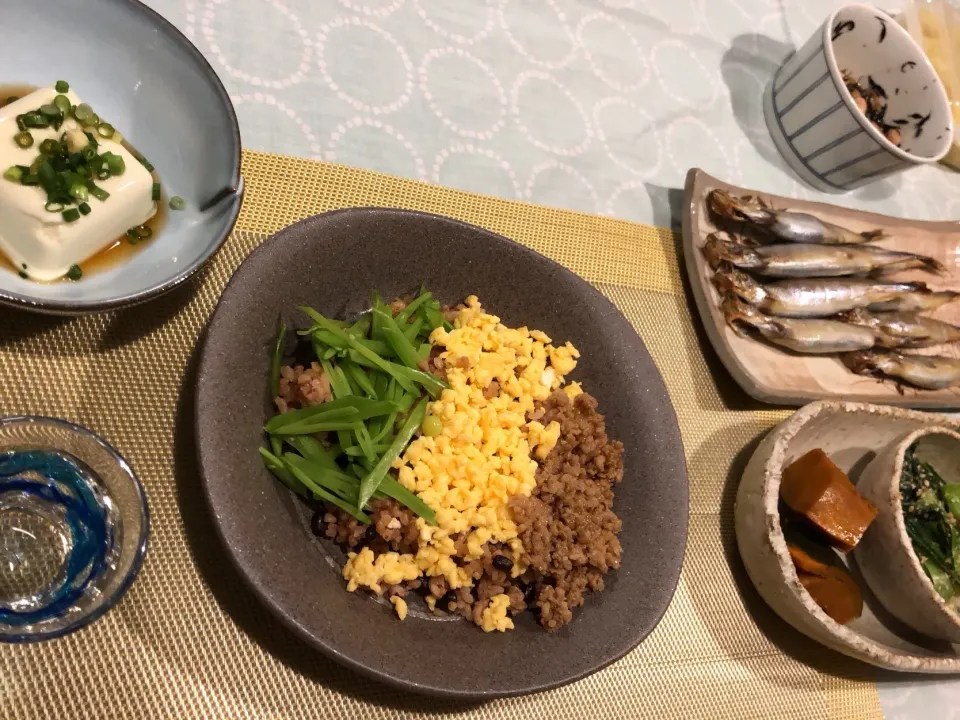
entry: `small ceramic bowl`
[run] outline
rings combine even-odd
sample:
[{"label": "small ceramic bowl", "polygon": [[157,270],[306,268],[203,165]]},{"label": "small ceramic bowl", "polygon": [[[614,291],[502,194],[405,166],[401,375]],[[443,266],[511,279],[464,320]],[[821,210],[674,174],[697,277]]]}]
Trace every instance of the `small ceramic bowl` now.
[{"label": "small ceramic bowl", "polygon": [[[158,235],[121,264],[85,276],[81,281],[45,284],[22,279],[13,272],[0,267],[0,302],[48,313],[73,314],[104,311],[142,302],[177,287],[206,263],[225,241],[237,218],[241,202],[240,137],[233,106],[218,77],[197,49],[167,21],[139,2],[128,0],[34,0],[4,5],[4,28],[30,30],[6,33],[0,47],[0,85],[46,86],[61,78],[121,132],[127,141],[154,164],[167,196],[179,195],[187,202],[185,211],[171,211]],[[57,52],[37,52],[37,38]]]},{"label": "small ceramic bowl", "polygon": [[858,569],[848,554],[835,553],[836,562],[844,562],[862,589],[864,604],[862,616],[846,625],[839,625],[820,608],[801,583],[789,554],[779,509],[779,492],[783,468],[812,449],[821,448],[857,485],[862,471],[873,458],[908,433],[936,425],[950,425],[949,417],[865,403],[815,402],[804,407],[767,434],[749,461],[739,485],[735,510],[737,544],[748,575],[764,600],[786,621],[817,642],[856,659],[891,670],[926,673],[960,673],[960,646],[921,637],[891,615],[858,577]]},{"label": "small ceramic bowl", "polygon": [[918,443],[917,452],[920,458],[930,462],[948,484],[960,482],[960,433],[944,427],[930,426],[907,433],[877,456],[863,472],[857,490],[877,507],[878,515],[855,550],[855,557],[864,577],[871,589],[889,611],[907,625],[932,638],[960,642],[960,614],[949,608],[937,592],[922,567],[906,531],[899,487],[905,452],[912,444]]},{"label": "small ceramic bowl", "polygon": [[[953,134],[953,121],[947,94],[937,74],[921,48],[893,18],[869,5],[846,5],[830,15],[818,31],[778,69],[763,95],[765,118],[774,143],[788,164],[810,185],[827,192],[845,192],[921,164],[936,162],[950,150]],[[842,78],[843,70],[861,80],[868,78],[888,99],[883,121],[901,132],[900,146],[895,145],[858,109]]]},{"label": "small ceramic bowl", "polygon": [[0,642],[30,642],[62,636],[90,624],[115,605],[137,577],[146,551],[149,526],[147,503],[142,486],[125,459],[106,442],[85,428],[60,420],[41,417],[13,417],[0,420],[0,558]]}]

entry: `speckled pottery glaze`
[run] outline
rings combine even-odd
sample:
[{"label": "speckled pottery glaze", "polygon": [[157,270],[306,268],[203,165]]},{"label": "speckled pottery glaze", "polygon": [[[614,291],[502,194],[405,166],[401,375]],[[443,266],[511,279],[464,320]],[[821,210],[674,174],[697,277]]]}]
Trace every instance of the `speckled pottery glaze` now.
[{"label": "speckled pottery glaze", "polygon": [[[960,646],[925,639],[897,621],[861,581],[857,581],[864,594],[864,615],[847,625],[839,625],[824,612],[802,586],[789,555],[779,513],[779,492],[783,468],[810,450],[820,448],[857,483],[864,468],[878,454],[895,445],[907,434],[933,426],[956,426],[945,416],[865,403],[815,402],[802,408],[767,434],[750,460],[739,485],[735,513],[737,543],[748,574],[762,597],[783,619],[814,640],[841,653],[890,670],[926,673],[960,673]],[[856,580],[860,572],[849,556],[843,558]]]},{"label": "speckled pottery glaze", "polygon": [[[487,698],[528,693],[562,685],[599,670],[634,648],[657,625],[675,590],[683,558],[687,529],[688,494],[684,455],[675,415],[660,375],[636,332],[614,305],[582,279],[547,258],[492,232],[449,219],[415,212],[386,209],[351,209],[315,216],[284,229],[255,250],[233,276],[209,324],[200,356],[195,412],[200,465],[205,490],[220,537],[244,578],[267,606],[312,645],[347,666],[412,691],[465,698]],[[615,510],[622,519],[622,567],[608,575],[604,592],[589,596],[571,624],[552,634],[541,629],[530,612],[518,616],[513,632],[486,634],[467,622],[434,617],[412,601],[410,615],[400,623],[389,605],[364,592],[347,593],[341,575],[343,552],[313,532],[302,502],[276,481],[262,465],[256,449],[264,442],[262,425],[271,413],[266,381],[279,316],[294,328],[308,324],[296,309],[305,303],[332,317],[346,317],[368,309],[371,288],[390,298],[415,290],[423,283],[445,304],[474,294],[507,325],[538,328],[557,340],[570,340],[582,353],[573,375],[597,399],[609,433],[625,445],[625,476],[616,489]]]},{"label": "speckled pottery glaze", "polygon": [[960,436],[954,427],[931,426],[909,432],[877,456],[865,470],[857,489],[878,508],[878,515],[855,550],[855,557],[869,586],[889,611],[909,626],[930,637],[960,643],[960,616],[949,608],[937,592],[922,567],[906,532],[899,488],[904,456],[908,448],[915,442],[920,442],[919,456],[931,463],[948,484],[960,482]]}]

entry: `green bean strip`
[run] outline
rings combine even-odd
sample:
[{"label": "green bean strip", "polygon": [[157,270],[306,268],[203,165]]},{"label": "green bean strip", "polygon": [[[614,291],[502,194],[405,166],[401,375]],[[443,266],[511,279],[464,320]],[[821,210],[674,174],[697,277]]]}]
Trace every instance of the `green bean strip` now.
[{"label": "green bean strip", "polygon": [[[371,312],[372,323],[371,330],[371,339],[375,341],[379,341],[383,340],[382,326],[380,324],[376,316]],[[375,290],[371,294],[371,310],[384,309],[386,306],[379,294]]]},{"label": "green bean strip", "polygon": [[415,349],[409,339],[405,336],[395,320],[382,310],[374,310],[373,313],[378,316],[382,325],[384,334],[387,341],[392,347],[403,364],[408,367],[416,369],[418,363]]},{"label": "green bean strip", "polygon": [[417,317],[413,322],[405,326],[401,326],[401,330],[408,341],[412,344],[416,341],[423,326],[423,318]]},{"label": "green bean strip", "polygon": [[397,324],[401,325],[407,322],[413,313],[421,306],[434,299],[431,292],[422,292],[417,298],[412,301],[402,310],[394,318]]},{"label": "green bean strip", "polygon": [[362,507],[378,489],[394,460],[398,458],[409,443],[425,417],[428,401],[425,397],[413,410],[406,420],[390,448],[380,459],[373,468],[363,479],[361,483],[358,505]]},{"label": "green bean strip", "polygon": [[353,431],[357,424],[356,421],[341,421],[318,422],[306,421],[279,428],[271,432],[271,434],[282,436],[309,435],[320,432],[330,432],[332,431],[341,432]]},{"label": "green bean strip", "polygon": [[286,442],[290,445],[307,460],[330,470],[339,471],[339,469],[334,458],[327,450],[320,441],[313,437],[308,435],[294,436],[285,438]]},{"label": "green bean strip", "polygon": [[309,493],[306,487],[293,477],[290,472],[278,457],[265,448],[261,447],[259,451],[264,463],[268,470],[293,492],[305,497],[310,497]]},{"label": "green bean strip", "polygon": [[368,430],[364,425],[360,424],[354,431],[359,445],[363,451],[364,457],[370,461],[374,461],[377,457],[375,453],[372,439]]},{"label": "green bean strip", "polygon": [[397,408],[390,405],[397,405],[388,400],[378,400],[350,395],[329,401],[316,406],[286,412],[275,416],[268,421],[265,427],[269,431],[274,428],[307,420],[322,419],[362,419],[388,414]]},{"label": "green bean strip", "polygon": [[361,391],[371,398],[377,398],[377,392],[367,373],[359,366],[351,362],[347,359],[343,359],[340,364],[348,377],[353,379],[354,383],[358,386]]},{"label": "green bean strip", "polygon": [[295,478],[305,485],[316,496],[339,507],[349,514],[365,524],[370,524],[370,518],[365,514],[345,501],[313,482],[309,476],[290,462],[284,464],[293,474]]},{"label": "green bean strip", "polygon": [[[342,330],[331,325],[324,325],[330,321],[310,308],[304,306],[303,311],[322,327],[345,339],[358,356],[363,358],[368,362],[360,364],[371,364],[375,367],[393,376],[408,391],[415,392],[415,387],[411,381],[405,377],[401,378],[397,376],[393,369],[396,365],[387,361],[350,336]],[[352,360],[357,361],[354,356],[350,354]]]},{"label": "green bean strip", "polygon": [[372,323],[372,318],[369,313],[364,313],[353,325],[347,328],[347,332],[357,338],[365,338],[370,331]]},{"label": "green bean strip", "polygon": [[382,479],[378,490],[401,503],[421,517],[429,524],[434,526],[437,524],[436,519],[435,512],[415,494],[404,487],[396,480],[388,474]]},{"label": "green bean strip", "polygon": [[270,374],[271,382],[270,386],[272,395],[270,397],[275,398],[279,396],[280,382],[280,376],[283,348],[285,338],[287,330],[286,324],[281,322],[276,340],[272,357]]}]

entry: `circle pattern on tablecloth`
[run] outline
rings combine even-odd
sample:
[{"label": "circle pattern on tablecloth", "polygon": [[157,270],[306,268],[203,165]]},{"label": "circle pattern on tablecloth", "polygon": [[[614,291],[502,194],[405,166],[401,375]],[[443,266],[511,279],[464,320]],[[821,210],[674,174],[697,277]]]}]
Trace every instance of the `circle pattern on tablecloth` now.
[{"label": "circle pattern on tablecloth", "polygon": [[[375,115],[393,113],[409,101],[413,88],[413,66],[405,49],[391,34],[369,21],[354,17],[336,19],[321,28],[318,34],[318,63],[320,71],[328,86],[332,88],[339,98],[358,111]],[[360,64],[370,69],[362,75],[371,82],[361,82],[356,70]]]},{"label": "circle pattern on tablecloth", "polygon": [[[430,50],[425,56],[419,68],[420,81],[419,88],[430,108],[446,127],[463,137],[479,140],[489,139],[505,125],[507,101],[503,87],[491,67],[459,47]],[[464,101],[464,94],[472,96],[467,105]]]},{"label": "circle pattern on tablecloth", "polygon": [[924,168],[849,195],[827,196],[802,184],[771,143],[762,112],[762,92],[779,64],[814,31],[837,1],[715,0],[345,0],[149,0],[195,41],[236,99],[245,147],[322,158],[501,197],[518,198],[648,222],[670,222],[665,189],[680,189],[689,166],[701,167],[730,182],[776,193],[925,218],[960,217],[960,175]]}]

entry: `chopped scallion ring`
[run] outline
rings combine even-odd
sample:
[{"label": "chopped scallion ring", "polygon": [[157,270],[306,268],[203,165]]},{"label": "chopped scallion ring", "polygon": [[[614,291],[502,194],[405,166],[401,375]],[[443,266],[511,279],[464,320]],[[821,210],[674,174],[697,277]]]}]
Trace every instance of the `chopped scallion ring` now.
[{"label": "chopped scallion ring", "polygon": [[159,182],[154,182],[152,186],[152,200],[156,202],[160,200],[161,196],[161,186]]},{"label": "chopped scallion ring", "polygon": [[89,192],[85,184],[75,183],[70,186],[69,191],[70,196],[80,201],[84,201],[88,198]]},{"label": "chopped scallion ring", "polygon": [[55,90],[59,93],[65,93],[69,91],[70,86],[66,81],[62,80],[58,80],[55,84]]},{"label": "chopped scallion ring", "polygon": [[91,195],[101,202],[104,201],[110,197],[109,193],[91,182],[88,186],[89,191],[90,195]]},{"label": "chopped scallion ring", "polygon": [[64,221],[68,222],[74,222],[80,218],[80,213],[78,209],[74,208],[70,208],[63,211],[62,214]]},{"label": "chopped scallion ring", "polygon": [[73,111],[74,117],[78,120],[82,122],[94,114],[91,106],[86,103],[79,103]]},{"label": "chopped scallion ring", "polygon": [[101,137],[107,139],[111,139],[115,134],[115,130],[111,124],[105,122],[101,122],[97,127],[97,134]]},{"label": "chopped scallion ring", "polygon": [[49,138],[41,141],[39,148],[40,153],[47,155],[52,155],[58,150],[59,146],[58,141]]},{"label": "chopped scallion ring", "polygon": [[13,138],[18,147],[25,149],[30,148],[34,143],[34,139],[32,135],[29,131],[24,130],[24,131],[17,133]]},{"label": "chopped scallion ring", "polygon": [[50,120],[41,113],[39,112],[30,112],[32,113],[27,113],[22,116],[24,125],[29,128],[40,129],[50,127]]},{"label": "chopped scallion ring", "polygon": [[62,212],[65,207],[63,203],[51,201],[45,204],[44,209],[48,212],[55,213]]},{"label": "chopped scallion ring", "polygon": [[90,205],[86,202],[81,202],[78,207],[78,209],[83,216],[90,214],[91,210]]},{"label": "chopped scallion ring", "polygon": [[68,269],[67,276],[71,281],[77,281],[81,278],[83,273],[81,268],[75,264]]},{"label": "chopped scallion ring", "polygon": [[19,183],[22,179],[23,175],[23,171],[20,167],[16,166],[12,166],[4,172],[4,178],[9,181]]},{"label": "chopped scallion ring", "polygon": [[169,205],[171,209],[180,211],[185,209],[186,203],[184,199],[179,196],[174,196],[169,200]]},{"label": "chopped scallion ring", "polygon": [[71,103],[68,97],[62,94],[59,94],[53,98],[53,104],[64,114],[69,114],[71,107]]}]

